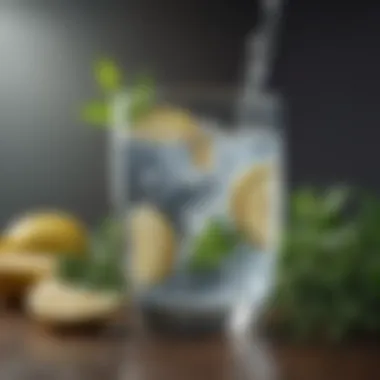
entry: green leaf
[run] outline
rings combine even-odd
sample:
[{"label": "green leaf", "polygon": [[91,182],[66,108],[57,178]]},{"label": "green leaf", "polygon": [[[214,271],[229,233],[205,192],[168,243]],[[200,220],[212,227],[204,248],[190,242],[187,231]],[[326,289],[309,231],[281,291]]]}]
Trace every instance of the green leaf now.
[{"label": "green leaf", "polygon": [[81,283],[84,278],[86,274],[89,263],[88,257],[77,257],[70,255],[65,255],[60,258],[58,265],[57,273],[58,277],[64,281],[71,283],[77,284]]},{"label": "green leaf", "polygon": [[85,278],[85,282],[88,287],[92,289],[105,290],[112,290],[121,291],[125,290],[126,281],[125,280],[121,265],[118,263],[111,260],[105,260],[103,261],[96,261],[92,262],[90,267]]},{"label": "green leaf", "polygon": [[82,121],[88,124],[99,127],[106,128],[108,127],[110,120],[110,112],[109,105],[104,102],[95,100],[87,103],[83,107],[81,113],[81,117]]},{"label": "green leaf", "polygon": [[127,283],[125,279],[125,272],[123,264],[123,250],[121,228],[120,224],[116,221],[108,218],[96,229],[92,239],[91,249],[88,255],[84,257],[63,256],[59,262],[58,269],[58,277],[67,282],[77,286],[97,290],[110,290],[123,292]]},{"label": "green leaf", "polygon": [[322,192],[312,188],[303,188],[293,193],[290,212],[291,220],[287,227],[285,243],[279,259],[278,282],[273,307],[286,310],[287,325],[294,338],[301,336],[306,340],[314,339],[315,335],[323,336],[331,341],[338,341],[346,337],[360,326],[374,325],[376,310],[380,311],[380,301],[374,301],[380,299],[380,265],[370,258],[380,251],[379,229],[380,225],[380,203],[377,199],[361,198],[358,213],[345,213],[352,193],[347,187],[331,187]]},{"label": "green leaf", "polygon": [[94,72],[95,78],[100,88],[106,92],[114,92],[121,89],[122,85],[122,72],[118,65],[114,61],[110,59],[99,59],[95,64],[94,68]]},{"label": "green leaf", "polygon": [[122,226],[120,222],[114,218],[108,217],[100,224],[93,237],[91,266],[90,264],[85,281],[88,287],[95,289],[104,289],[122,291],[125,289],[126,282],[125,279],[125,272],[123,264],[123,251],[124,253]]},{"label": "green leaf", "polygon": [[240,240],[236,232],[231,229],[226,223],[218,219],[211,219],[208,223],[203,231],[195,239],[193,246],[193,250],[191,258],[189,262],[189,269],[193,272],[206,272],[215,270],[219,268],[224,258],[231,253],[240,241]]},{"label": "green leaf", "polygon": [[316,228],[324,228],[337,222],[337,219],[341,216],[350,197],[351,193],[350,189],[348,187],[338,186],[328,188],[325,192],[317,191],[311,188],[304,188],[299,190],[294,193],[291,199],[291,211],[290,209],[291,222],[300,225],[306,224],[314,226]]},{"label": "green leaf", "polygon": [[305,188],[298,190],[293,194],[291,198],[290,209],[290,213],[291,223],[314,223],[314,224],[319,222],[321,209],[320,208],[320,201],[319,196],[315,190],[310,188]]},{"label": "green leaf", "polygon": [[331,215],[331,214],[335,215],[341,212],[344,207],[349,199],[351,194],[351,190],[345,186],[340,186],[338,187],[334,187],[326,191],[325,195],[323,200],[324,212]]}]

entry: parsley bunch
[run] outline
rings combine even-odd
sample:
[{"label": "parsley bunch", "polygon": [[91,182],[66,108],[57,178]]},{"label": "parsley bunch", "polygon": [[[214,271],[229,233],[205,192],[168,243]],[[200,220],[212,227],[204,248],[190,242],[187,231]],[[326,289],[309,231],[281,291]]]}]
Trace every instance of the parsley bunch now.
[{"label": "parsley bunch", "polygon": [[274,326],[292,338],[308,340],[323,338],[332,341],[338,341],[362,333],[376,333],[380,331],[380,199],[365,192],[354,192],[344,188],[338,187],[320,191],[313,189],[300,189],[291,196],[288,226],[282,253],[280,256],[277,287],[271,306],[276,315]]}]

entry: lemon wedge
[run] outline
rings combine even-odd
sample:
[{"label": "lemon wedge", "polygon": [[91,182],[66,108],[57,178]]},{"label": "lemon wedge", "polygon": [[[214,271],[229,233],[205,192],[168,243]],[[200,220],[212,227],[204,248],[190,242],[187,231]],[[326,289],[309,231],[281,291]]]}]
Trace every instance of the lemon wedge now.
[{"label": "lemon wedge", "polygon": [[141,205],[135,209],[130,217],[129,221],[131,245],[130,246],[130,275],[133,283],[143,287],[157,284],[164,280],[170,274],[173,269],[176,245],[176,240],[174,231],[169,222],[161,212],[152,206],[148,205]]},{"label": "lemon wedge", "polygon": [[48,279],[37,284],[33,287],[28,295],[26,302],[26,308],[31,317],[39,322],[53,326],[82,325],[82,324],[106,321],[122,309],[124,297],[118,293],[99,292],[85,289],[81,289],[72,285],[65,284],[53,279]]},{"label": "lemon wedge", "polygon": [[271,187],[273,175],[273,167],[269,164],[263,164],[254,166],[241,175],[233,185],[231,193],[230,204],[230,213],[237,227],[251,243],[262,248],[267,247],[269,243],[270,233],[271,201]]}]

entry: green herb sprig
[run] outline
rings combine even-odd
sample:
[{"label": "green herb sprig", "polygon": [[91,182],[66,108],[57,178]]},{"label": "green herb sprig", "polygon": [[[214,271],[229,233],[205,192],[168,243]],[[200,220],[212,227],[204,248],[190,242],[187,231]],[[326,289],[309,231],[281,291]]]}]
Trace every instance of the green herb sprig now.
[{"label": "green herb sprig", "polygon": [[70,283],[79,287],[102,291],[114,291],[121,292],[125,291],[127,284],[125,278],[125,272],[123,269],[123,235],[119,223],[111,219],[106,219],[95,231],[92,238],[91,249],[87,256],[81,257],[76,257],[72,255],[64,255],[59,262],[57,275],[62,281]]},{"label": "green herb sprig", "polygon": [[188,266],[189,271],[193,273],[207,273],[218,269],[225,258],[232,253],[234,249],[240,241],[239,235],[226,223],[222,220],[214,218],[207,222],[207,224],[203,231],[195,238],[193,246],[192,255],[189,261]]},{"label": "green herb sprig", "polygon": [[[278,283],[270,308],[276,312],[276,319],[273,325],[293,339],[313,340],[322,338],[331,341],[339,341],[359,333],[380,333],[380,327],[380,199],[365,193],[357,194],[341,187],[319,191],[312,189],[302,189],[295,192],[291,198],[289,221],[285,241],[278,268]],[[355,203],[357,207],[351,208],[351,203]]]},{"label": "green herb sprig", "polygon": [[93,68],[93,72],[94,78],[98,87],[103,94],[103,99],[96,99],[88,101],[82,106],[81,113],[81,120],[86,123],[98,128],[105,129],[111,127],[112,123],[111,117],[112,109],[112,101],[115,95],[124,91],[130,96],[130,103],[125,116],[126,120],[133,126],[145,115],[149,112],[155,103],[156,97],[156,89],[155,82],[152,75],[146,73],[137,75],[135,79],[128,84],[125,80],[125,75],[119,65],[114,61],[108,58],[104,58],[96,61]]}]

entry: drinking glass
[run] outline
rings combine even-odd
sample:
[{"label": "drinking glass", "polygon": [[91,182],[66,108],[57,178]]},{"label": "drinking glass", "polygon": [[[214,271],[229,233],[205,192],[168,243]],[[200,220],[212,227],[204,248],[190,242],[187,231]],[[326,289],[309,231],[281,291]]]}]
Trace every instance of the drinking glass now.
[{"label": "drinking glass", "polygon": [[275,267],[282,222],[282,201],[284,193],[283,144],[281,129],[281,101],[277,95],[257,92],[245,105],[246,113],[243,119],[237,119],[238,93],[229,89],[191,89],[183,87],[159,92],[156,119],[147,117],[150,133],[144,132],[144,122],[140,128],[132,125],[125,116],[129,101],[128,92],[122,93],[115,97],[109,150],[110,166],[110,197],[114,211],[122,221],[125,231],[125,271],[133,299],[145,326],[156,328],[169,332],[188,333],[222,330],[243,338],[248,327],[254,323],[261,310],[274,282]]}]

